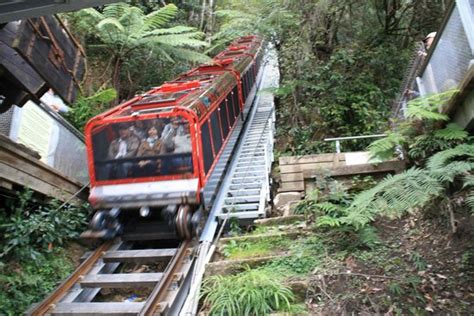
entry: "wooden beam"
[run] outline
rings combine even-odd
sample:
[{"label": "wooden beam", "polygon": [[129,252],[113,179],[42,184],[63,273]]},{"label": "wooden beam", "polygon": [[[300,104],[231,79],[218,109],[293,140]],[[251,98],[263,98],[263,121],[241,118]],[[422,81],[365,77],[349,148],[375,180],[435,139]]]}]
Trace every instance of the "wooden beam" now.
[{"label": "wooden beam", "polygon": [[292,173],[303,172],[309,170],[319,169],[320,170],[325,169],[329,169],[334,166],[334,162],[315,162],[313,163],[298,164],[286,165],[281,165],[279,166],[280,172],[281,174],[288,173]]},{"label": "wooden beam", "polygon": [[[393,172],[397,173],[405,169],[405,161],[389,161],[387,162],[383,162],[376,164],[365,164],[344,166],[333,168],[329,170],[331,176],[341,176],[363,174],[367,174],[389,172]],[[304,171],[304,178],[307,179],[321,174],[321,171],[316,169],[317,170],[308,170]]]},{"label": "wooden beam", "polygon": [[[64,201],[68,199],[80,189],[84,185],[61,174],[61,173],[30,155],[31,150],[24,150],[24,146],[16,144],[6,137],[0,134],[0,169],[2,172],[1,176],[8,181],[22,186],[31,188],[33,190],[48,196]],[[83,192],[70,202],[75,203],[81,203],[80,199],[87,200],[87,192]]]},{"label": "wooden beam", "polygon": [[330,154],[326,154],[308,155],[300,156],[280,157],[279,160],[279,165],[298,164],[318,163],[323,162],[333,162],[337,157],[339,161],[341,161],[345,160],[344,155],[345,154],[328,153]]}]

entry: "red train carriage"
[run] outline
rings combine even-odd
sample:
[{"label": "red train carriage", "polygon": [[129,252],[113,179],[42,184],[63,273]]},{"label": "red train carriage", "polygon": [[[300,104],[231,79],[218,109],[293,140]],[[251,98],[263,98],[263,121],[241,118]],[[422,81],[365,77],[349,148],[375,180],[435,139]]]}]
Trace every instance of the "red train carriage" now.
[{"label": "red train carriage", "polygon": [[167,220],[180,237],[187,238],[197,234],[197,227],[202,215],[202,191],[229,138],[230,133],[236,125],[255,82],[262,59],[262,40],[256,36],[238,38],[224,51],[215,57],[212,64],[198,67],[161,86],[151,90],[91,119],[86,126],[85,133],[91,185],[90,204],[98,210],[91,223],[91,231],[101,233],[97,236],[105,238],[113,237],[123,229],[117,219],[120,210],[138,210],[143,217],[155,213]]}]

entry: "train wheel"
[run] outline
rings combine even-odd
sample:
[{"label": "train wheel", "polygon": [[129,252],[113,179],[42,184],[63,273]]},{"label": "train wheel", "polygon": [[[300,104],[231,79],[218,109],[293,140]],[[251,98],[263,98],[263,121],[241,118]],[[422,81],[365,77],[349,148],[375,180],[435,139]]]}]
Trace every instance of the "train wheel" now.
[{"label": "train wheel", "polygon": [[192,216],[191,222],[192,228],[192,236],[195,237],[199,237],[202,231],[204,225],[203,220],[203,213],[201,208],[199,208]]},{"label": "train wheel", "polygon": [[106,213],[103,211],[97,211],[94,215],[89,225],[92,231],[99,231],[105,229],[107,224]]},{"label": "train wheel", "polygon": [[180,237],[184,239],[191,239],[192,235],[191,223],[192,213],[191,209],[189,205],[180,205],[176,215],[175,223],[177,232],[179,236]]}]

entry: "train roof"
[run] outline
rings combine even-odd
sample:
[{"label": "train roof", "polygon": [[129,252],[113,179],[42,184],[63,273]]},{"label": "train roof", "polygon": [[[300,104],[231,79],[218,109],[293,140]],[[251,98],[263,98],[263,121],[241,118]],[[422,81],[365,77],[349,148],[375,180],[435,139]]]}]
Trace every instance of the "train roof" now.
[{"label": "train roof", "polygon": [[262,39],[258,36],[245,36],[235,40],[223,51],[213,58],[209,64],[202,65],[187,72],[172,81],[166,83],[128,101],[96,117],[91,120],[133,116],[152,113],[169,112],[176,106],[186,107],[197,113],[198,117],[203,117],[207,112],[207,106],[219,98],[230,88],[235,85],[237,76],[245,72],[250,66],[252,61],[262,49]]}]

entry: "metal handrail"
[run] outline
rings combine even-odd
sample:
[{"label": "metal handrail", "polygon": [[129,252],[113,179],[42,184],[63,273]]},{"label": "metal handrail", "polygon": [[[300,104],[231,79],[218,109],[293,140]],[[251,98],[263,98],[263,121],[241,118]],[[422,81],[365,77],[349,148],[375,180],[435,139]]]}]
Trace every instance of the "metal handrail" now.
[{"label": "metal handrail", "polygon": [[324,139],[324,141],[335,141],[336,147],[336,153],[340,153],[341,152],[340,141],[345,140],[363,139],[370,138],[380,138],[388,136],[385,134],[373,134],[371,135],[349,136],[345,137],[327,138]]}]

